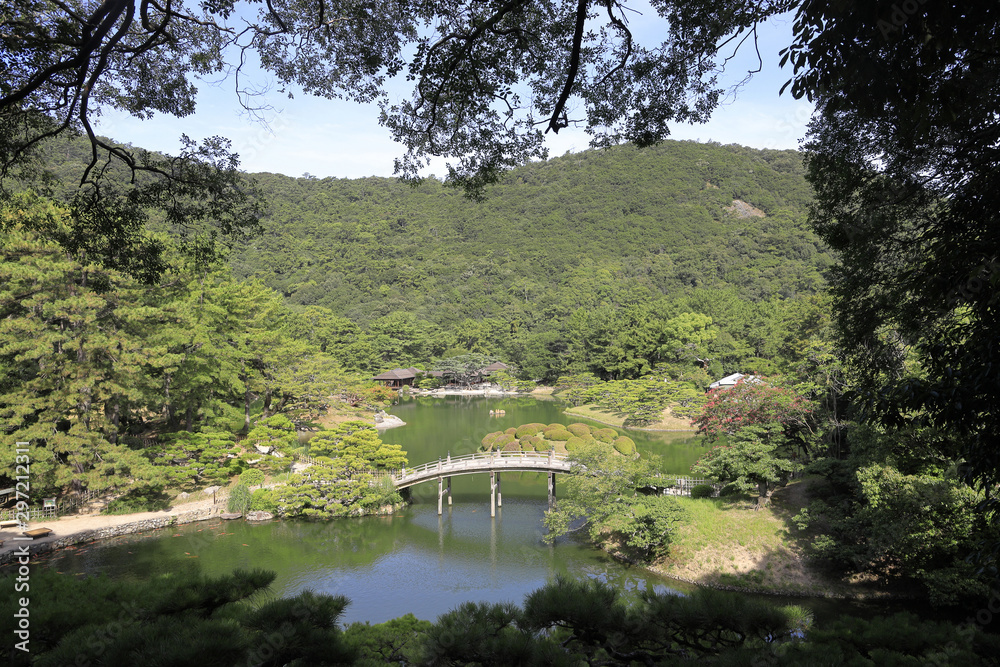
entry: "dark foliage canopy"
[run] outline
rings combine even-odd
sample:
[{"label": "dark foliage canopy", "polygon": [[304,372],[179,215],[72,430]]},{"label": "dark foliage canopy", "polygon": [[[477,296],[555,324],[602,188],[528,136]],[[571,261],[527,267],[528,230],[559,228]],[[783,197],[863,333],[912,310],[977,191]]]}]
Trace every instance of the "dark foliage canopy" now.
[{"label": "dark foliage canopy", "polygon": [[1000,314],[996,297],[1000,274],[1000,238],[995,222],[1000,203],[1000,92],[996,84],[1000,71],[1000,8],[991,3],[836,3],[810,2],[802,4],[797,22],[798,39],[788,53],[797,70],[792,92],[812,97],[819,106],[808,141],[810,179],[817,192],[815,227],[842,256],[842,265],[834,290],[843,348],[849,352],[866,414],[891,428],[916,423],[941,427],[955,447],[944,455],[964,455],[971,463],[970,474],[990,486],[1000,478],[1000,360],[996,343]]}]

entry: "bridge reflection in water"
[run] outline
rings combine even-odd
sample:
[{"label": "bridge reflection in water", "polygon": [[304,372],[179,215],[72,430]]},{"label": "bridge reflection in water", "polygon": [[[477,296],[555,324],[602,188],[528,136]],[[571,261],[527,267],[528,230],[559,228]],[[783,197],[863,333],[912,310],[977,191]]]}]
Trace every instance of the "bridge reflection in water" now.
[{"label": "bridge reflection in water", "polygon": [[392,476],[392,480],[398,490],[436,479],[438,483],[438,514],[443,514],[443,498],[447,493],[448,505],[452,505],[451,476],[490,473],[491,495],[491,517],[495,517],[497,507],[502,506],[502,498],[500,472],[548,472],[548,501],[550,509],[555,502],[555,473],[569,473],[571,465],[567,455],[550,452],[517,452],[478,453],[456,457],[450,456],[412,468],[404,468]]}]

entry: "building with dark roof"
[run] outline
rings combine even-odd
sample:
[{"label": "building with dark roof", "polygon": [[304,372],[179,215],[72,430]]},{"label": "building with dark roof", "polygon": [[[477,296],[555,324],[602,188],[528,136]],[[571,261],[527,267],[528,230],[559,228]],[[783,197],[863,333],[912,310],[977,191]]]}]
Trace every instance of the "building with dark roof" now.
[{"label": "building with dark roof", "polygon": [[397,389],[406,386],[413,386],[416,375],[416,369],[405,369],[397,368],[382,373],[373,377],[372,380],[383,382],[390,388]]}]

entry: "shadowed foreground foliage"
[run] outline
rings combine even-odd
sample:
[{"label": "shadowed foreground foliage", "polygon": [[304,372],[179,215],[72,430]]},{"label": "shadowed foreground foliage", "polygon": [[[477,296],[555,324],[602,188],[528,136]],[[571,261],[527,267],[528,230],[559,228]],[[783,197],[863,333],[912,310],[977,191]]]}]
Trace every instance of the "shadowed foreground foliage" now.
[{"label": "shadowed foreground foliage", "polygon": [[[338,622],[349,601],[344,597],[303,592],[293,597],[277,599],[263,594],[274,578],[273,572],[238,570],[220,577],[166,575],[146,582],[113,581],[105,577],[75,579],[44,569],[31,574],[30,653],[8,646],[6,658],[11,665],[298,665],[509,665],[653,665],[695,662],[724,665],[873,664],[999,665],[1000,640],[973,627],[957,628],[947,623],[924,621],[909,613],[869,621],[857,618],[839,619],[823,627],[813,625],[810,612],[799,607],[777,605],[739,595],[701,589],[687,596],[646,591],[630,604],[612,587],[597,581],[572,581],[561,577],[528,595],[522,605],[467,602],[431,623],[408,615],[381,624],[355,623],[342,630]],[[13,637],[17,599],[4,599],[0,632]],[[3,583],[13,589],[12,576]]]}]

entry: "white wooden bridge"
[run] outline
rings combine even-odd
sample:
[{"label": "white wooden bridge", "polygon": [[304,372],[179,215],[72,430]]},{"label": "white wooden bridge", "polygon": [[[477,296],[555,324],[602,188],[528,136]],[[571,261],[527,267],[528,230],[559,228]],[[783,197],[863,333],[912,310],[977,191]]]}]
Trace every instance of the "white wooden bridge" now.
[{"label": "white wooden bridge", "polygon": [[442,514],[444,497],[447,492],[448,504],[452,505],[451,486],[451,477],[457,475],[489,473],[491,480],[491,517],[496,515],[496,508],[502,506],[502,498],[500,472],[548,472],[548,498],[550,508],[555,500],[555,473],[569,473],[571,465],[567,455],[550,452],[518,452],[496,452],[478,453],[456,457],[449,456],[411,468],[404,468],[390,477],[398,490],[436,479],[438,483],[438,514]]}]

